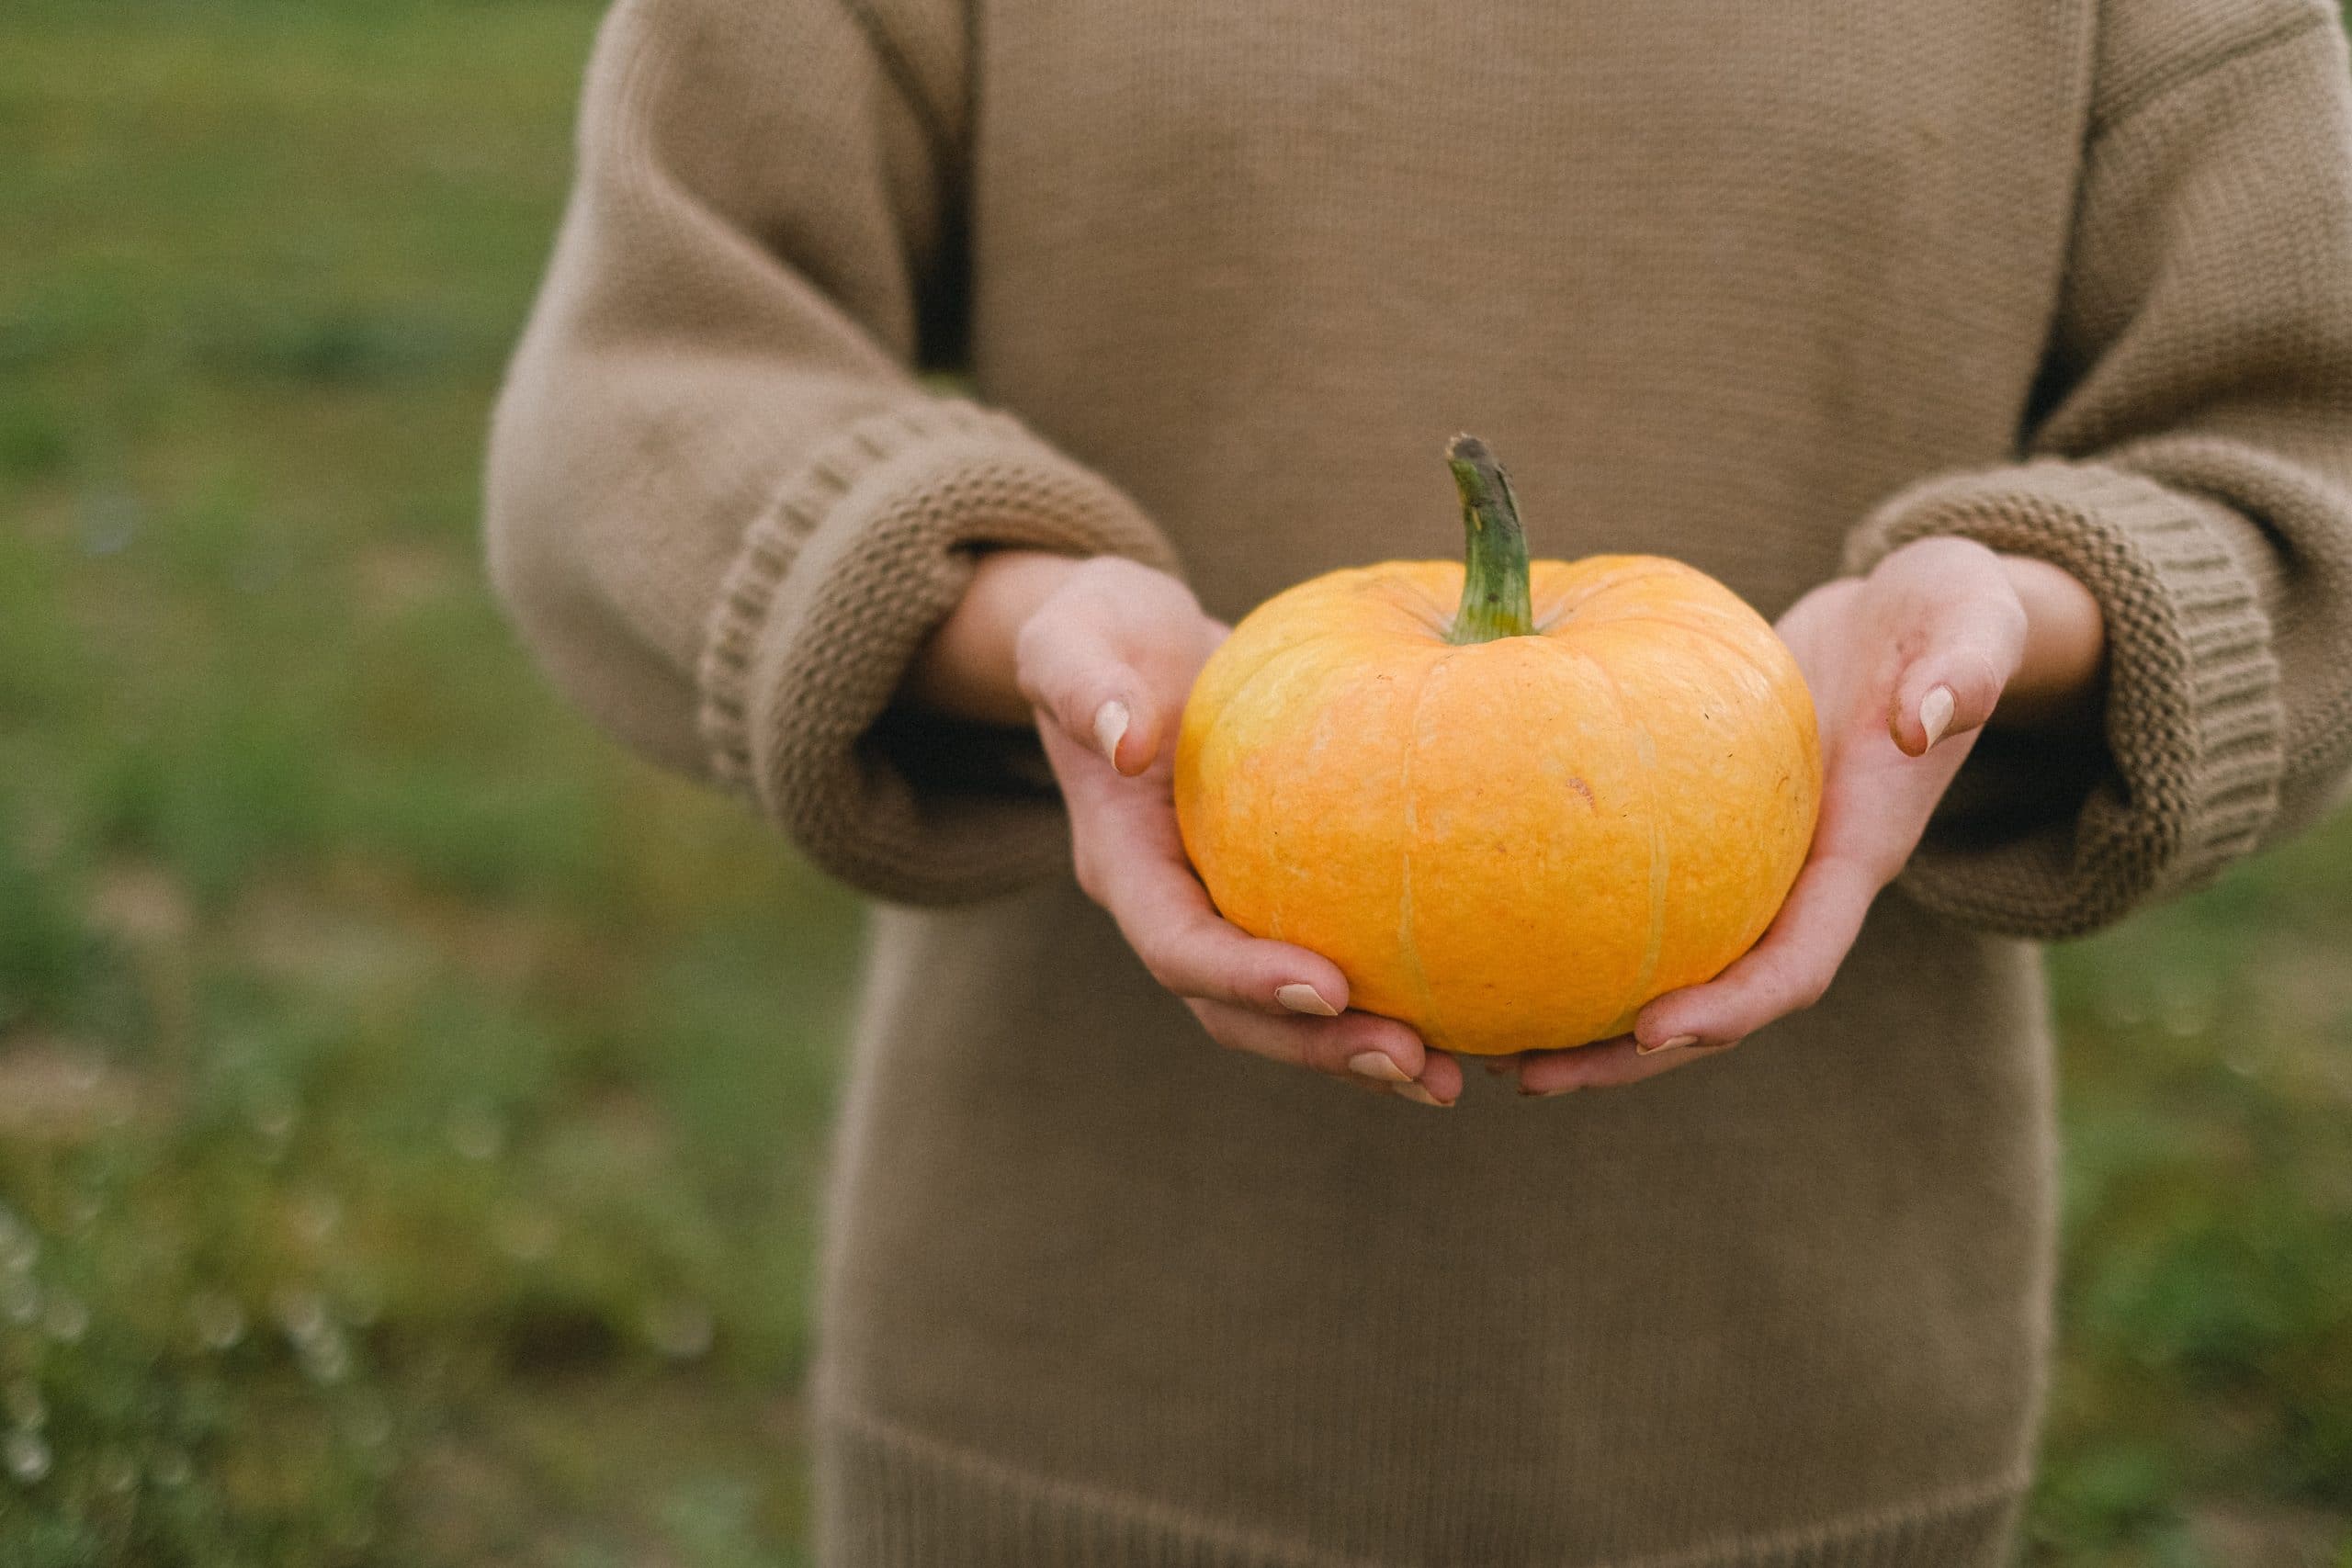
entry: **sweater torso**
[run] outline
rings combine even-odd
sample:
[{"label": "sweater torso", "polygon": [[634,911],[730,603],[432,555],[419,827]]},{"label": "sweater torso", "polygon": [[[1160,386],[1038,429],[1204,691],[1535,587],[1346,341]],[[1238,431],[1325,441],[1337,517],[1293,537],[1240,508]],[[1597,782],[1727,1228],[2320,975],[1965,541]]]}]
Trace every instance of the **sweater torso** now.
[{"label": "sweater torso", "polygon": [[[1359,1097],[1209,1045],[1072,889],[970,915],[886,915],[839,1199],[821,1383],[828,1409],[1148,1512],[1158,1507],[1280,1562],[1601,1564],[1910,1510],[1983,1510],[2022,1484],[2036,1415],[2052,1226],[2045,1047],[2031,957],[1886,902],[1829,1002],[1718,1062],[1629,1092],[1531,1106],[1483,1080],[1448,1114]],[[1716,574],[1770,615],[1831,574],[1854,520],[1912,476],[2012,457],[2053,311],[2090,90],[2090,14],[2083,5],[1310,7],[1215,0],[1148,9],[1000,2],[986,8],[975,66],[972,364],[979,391],[1129,491],[1172,539],[1207,606],[1228,618],[1306,576],[1375,558],[1448,555],[1459,531],[1440,448],[1456,428],[1480,431],[1510,461],[1539,555],[1664,552]]]},{"label": "sweater torso", "polygon": [[1967,6],[1712,4],[1297,6],[1215,1],[1146,10],[1042,3],[989,6],[976,49],[974,363],[980,389],[1125,485],[1173,538],[1212,611],[1231,616],[1307,575],[1374,558],[1451,555],[1453,509],[1439,449],[1457,428],[1483,434],[1510,465],[1540,556],[1649,550],[1690,559],[1773,615],[1835,570],[1843,536],[1873,503],[1920,474],[2007,460],[2017,450],[2056,304],[2092,88],[2092,7],[2035,0]]}]

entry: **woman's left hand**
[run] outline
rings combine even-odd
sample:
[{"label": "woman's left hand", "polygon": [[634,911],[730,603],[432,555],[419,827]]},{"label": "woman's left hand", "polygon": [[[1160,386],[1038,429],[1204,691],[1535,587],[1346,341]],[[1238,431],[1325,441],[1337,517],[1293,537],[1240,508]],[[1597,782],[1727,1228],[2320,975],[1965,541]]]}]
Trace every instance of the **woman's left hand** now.
[{"label": "woman's left hand", "polygon": [[2101,612],[2087,590],[2055,566],[1939,536],[1894,549],[1867,577],[1835,580],[1803,597],[1776,626],[1807,680],[1817,712],[1825,774],[1821,810],[1808,858],[1776,919],[1757,945],[1712,981],[1663,995],[1641,1009],[1632,1034],[1597,1044],[1516,1057],[1521,1092],[1536,1096],[1637,1081],[1729,1049],[1756,1030],[1816,1002],[1826,991],[1876,896],[1908,863],[1932,812],[2004,695],[2030,721],[2081,720],[2095,701],[2104,654]]}]

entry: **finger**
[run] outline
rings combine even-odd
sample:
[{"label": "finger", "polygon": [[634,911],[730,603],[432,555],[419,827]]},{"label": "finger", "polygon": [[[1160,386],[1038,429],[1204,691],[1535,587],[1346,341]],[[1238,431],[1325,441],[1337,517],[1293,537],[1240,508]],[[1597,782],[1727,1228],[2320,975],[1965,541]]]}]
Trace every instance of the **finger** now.
[{"label": "finger", "polygon": [[1138,671],[1124,659],[1105,633],[1082,622],[1057,622],[1023,636],[1021,657],[1025,694],[1070,738],[1107,759],[1118,772],[1131,776],[1146,772],[1159,751],[1169,716],[1162,703]]},{"label": "finger", "polygon": [[1101,900],[1157,983],[1181,997],[1222,1002],[1273,1015],[1334,1017],[1348,1010],[1349,989],[1345,976],[1331,961],[1292,944],[1252,937],[1219,917],[1196,877],[1186,867],[1134,846],[1132,852],[1114,854],[1098,876]]},{"label": "finger", "polygon": [[1972,732],[1988,721],[2008,680],[2016,671],[2022,647],[2022,619],[2014,604],[1972,602],[1942,617],[1931,630],[1928,645],[1899,668],[1891,694],[1888,724],[1897,746],[1908,755],[1919,756],[1942,740]]},{"label": "finger", "polygon": [[1686,1046],[1642,1054],[1634,1036],[1628,1035],[1582,1047],[1530,1055],[1520,1071],[1520,1093],[1533,1098],[1547,1098],[1588,1089],[1623,1086],[1641,1081],[1731,1049],[1737,1041],[1713,1046]]},{"label": "finger", "polygon": [[1639,1011],[1634,1029],[1638,1047],[1648,1052],[1728,1043],[1815,1002],[1824,995],[1855,939],[1883,880],[1854,861],[1824,856],[1808,863],[1764,939],[1712,981],[1663,995]]},{"label": "finger", "polygon": [[1333,1019],[1278,1018],[1232,1004],[1195,999],[1188,1004],[1212,1037],[1223,1045],[1332,1076],[1401,1090],[1419,1089],[1421,1102],[1447,1105],[1458,1098],[1461,1088],[1459,1068],[1446,1054],[1429,1051],[1408,1025],[1377,1015],[1351,1010]]},{"label": "finger", "polygon": [[1226,1001],[1279,1014],[1336,1015],[1348,1008],[1349,982],[1335,964],[1300,946],[1254,938],[1218,917],[1205,891],[1189,866],[1167,794],[1113,775],[1074,741],[1048,724],[1041,732],[1071,809],[1074,866],[1081,889],[1112,914],[1123,935],[1157,980],[1177,995]]},{"label": "finger", "polygon": [[1460,1098],[1465,1080],[1460,1062],[1452,1053],[1424,1046],[1425,1064],[1416,1084],[1398,1086],[1396,1093],[1423,1102],[1450,1107]]}]

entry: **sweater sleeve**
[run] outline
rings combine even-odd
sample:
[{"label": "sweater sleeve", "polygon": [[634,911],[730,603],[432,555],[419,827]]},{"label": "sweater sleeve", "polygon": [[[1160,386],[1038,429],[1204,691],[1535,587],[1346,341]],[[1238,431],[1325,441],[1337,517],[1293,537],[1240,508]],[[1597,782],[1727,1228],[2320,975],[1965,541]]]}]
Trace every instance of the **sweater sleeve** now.
[{"label": "sweater sleeve", "polygon": [[963,106],[960,7],[943,0],[620,0],[600,33],[582,102],[578,176],[548,275],[493,416],[486,486],[491,574],[521,632],[555,682],[594,720],[646,757],[744,793],[820,866],[884,898],[940,903],[998,892],[1055,863],[1065,833],[1030,743],[893,707],[910,658],[963,592],[978,552],[999,546],[1124,555],[1173,569],[1168,543],[1114,485],[1053,449],[1008,415],[930,391],[913,369],[926,328],[956,309]]},{"label": "sweater sleeve", "polygon": [[[1943,813],[1902,879],[1910,895],[1955,921],[2007,934],[2051,939],[2090,931],[2152,900],[2207,883],[2235,860],[2316,819],[2338,795],[2352,750],[2352,75],[2333,9],[2298,3],[2233,13],[2250,19],[2190,62],[2142,72],[2095,99],[2067,277],[2019,463],[1931,478],[1883,502],[1849,536],[1846,566],[1862,571],[1891,548],[1928,535],[1955,535],[2057,563],[2089,586],[2104,608],[2109,660],[2102,743],[2087,770],[2044,769],[2032,808],[1995,819]],[[2004,748],[1982,744],[1963,774],[2004,767]]]}]

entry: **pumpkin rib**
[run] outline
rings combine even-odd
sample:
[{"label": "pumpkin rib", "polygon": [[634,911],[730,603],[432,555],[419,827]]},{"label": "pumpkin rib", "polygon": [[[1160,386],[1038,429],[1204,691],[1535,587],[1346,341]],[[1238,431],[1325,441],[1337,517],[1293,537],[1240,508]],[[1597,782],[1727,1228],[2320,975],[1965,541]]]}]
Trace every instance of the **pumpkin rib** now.
[{"label": "pumpkin rib", "polygon": [[[1451,613],[1441,599],[1434,596],[1413,571],[1399,570],[1389,573],[1378,585],[1384,591],[1400,590],[1417,603],[1410,604],[1401,603],[1393,592],[1383,595],[1395,607],[1412,617],[1420,629],[1427,630],[1442,642],[1451,625]],[[1401,562],[1395,564],[1400,568],[1408,568],[1419,563]],[[1426,610],[1426,615],[1417,614],[1420,610]]]},{"label": "pumpkin rib", "polygon": [[1560,583],[1559,592],[1552,602],[1553,614],[1548,620],[1539,616],[1535,634],[1549,637],[1566,621],[1581,615],[1594,603],[1627,586],[1663,581],[1684,581],[1687,570],[1665,558],[1644,556],[1600,558],[1622,563],[1599,572],[1587,572],[1588,561],[1558,563],[1567,570],[1550,575]]},{"label": "pumpkin rib", "polygon": [[[1618,624],[1640,622],[1669,626],[1704,637],[1764,675],[1778,699],[1762,705],[1785,727],[1798,758],[1817,759],[1819,745],[1817,715],[1812,703],[1810,690],[1801,678],[1792,685],[1782,678],[1782,673],[1762,666],[1753,649],[1743,649],[1714,631],[1652,610],[1614,618]],[[1810,729],[1800,723],[1788,700],[1791,690],[1803,694]],[[1738,950],[1744,953],[1770,925],[1770,917]],[[1817,825],[1819,800],[1816,787],[1812,809]]]},{"label": "pumpkin rib", "polygon": [[1239,699],[1275,668],[1286,662],[1300,651],[1319,642],[1353,634],[1326,626],[1317,626],[1293,640],[1279,644],[1261,656],[1254,666],[1223,696],[1217,706],[1216,713],[1232,711],[1241,706]]},{"label": "pumpkin rib", "polygon": [[[1286,942],[1284,908],[1301,881],[1295,863],[1284,863],[1285,874],[1275,884],[1267,902],[1268,930],[1264,934],[1272,941]],[[1296,779],[1288,770],[1273,770],[1267,794],[1267,814],[1278,824],[1293,820],[1287,808],[1289,788]],[[1303,652],[1319,641],[1340,634],[1328,631],[1303,638],[1265,661],[1268,665]],[[1265,665],[1261,665],[1259,673],[1264,673]]]},{"label": "pumpkin rib", "polygon": [[1312,616],[1335,608],[1357,608],[1368,604],[1375,606],[1384,623],[1393,617],[1396,625],[1381,626],[1383,633],[1402,637],[1427,631],[1442,642],[1448,624],[1447,614],[1409,569],[1425,563],[1396,561],[1374,566],[1343,569],[1284,591],[1269,604],[1283,603],[1286,614]]},{"label": "pumpkin rib", "polygon": [[[1213,705],[1202,709],[1206,720],[1199,723],[1199,732],[1204,735],[1224,714],[1240,708],[1238,699],[1261,681],[1273,668],[1287,661],[1292,655],[1312,644],[1340,634],[1327,626],[1312,626],[1304,633],[1280,644],[1265,653]],[[1209,896],[1211,904],[1220,917],[1231,920],[1233,913],[1220,903],[1207,877],[1199,874],[1200,853],[1185,833],[1184,813],[1179,811],[1179,832],[1188,861],[1193,863],[1196,876]],[[1189,702],[1177,739],[1181,771],[1185,731],[1194,727],[1193,703]],[[1290,592],[1303,599],[1310,597],[1300,590],[1316,586],[1312,581]],[[1196,680],[1195,701],[1200,694]]]},{"label": "pumpkin rib", "polygon": [[[1758,656],[1758,649],[1741,646],[1713,628],[1659,613],[1653,609],[1611,617],[1611,624],[1645,623],[1668,626],[1700,637],[1723,649],[1766,678],[1774,692],[1784,697],[1791,688],[1781,672],[1769,668]],[[1785,701],[1766,705],[1788,728],[1801,755],[1818,747],[1817,718],[1815,734],[1808,738],[1801,729]],[[1809,690],[1799,681],[1796,689],[1804,691],[1809,716],[1812,710]]]},{"label": "pumpkin rib", "polygon": [[[1762,669],[1757,657],[1758,649],[1752,646],[1743,646],[1724,634],[1720,628],[1659,613],[1652,608],[1609,615],[1606,625],[1649,624],[1668,626],[1706,639],[1730,651],[1742,661],[1772,678],[1772,672]],[[1780,683],[1776,677],[1773,682],[1776,688]]]},{"label": "pumpkin rib", "polygon": [[[1804,718],[1791,711],[1792,684],[1784,676],[1793,671],[1793,664],[1776,671],[1767,649],[1743,647],[1713,629],[1653,609],[1611,618],[1611,625],[1650,624],[1694,635],[1722,651],[1739,665],[1762,676],[1773,700],[1742,706],[1751,717],[1758,711],[1768,711],[1784,733],[1793,760],[1809,763],[1817,781],[1818,739],[1810,691],[1799,676],[1792,688],[1804,697]],[[1769,928],[1803,863],[1803,849],[1792,862],[1769,911],[1762,912],[1730,947],[1725,965],[1749,951]],[[1817,783],[1808,806],[1808,818],[1817,823],[1819,803]],[[1808,846],[1813,828],[1808,827],[1806,837]]]},{"label": "pumpkin rib", "polygon": [[1400,837],[1399,947],[1422,1007],[1422,1031],[1426,1043],[1436,1044],[1445,1035],[1438,1018],[1434,991],[1413,936],[1413,852],[1419,820],[1418,804],[1414,792],[1414,763],[1419,746],[1423,711],[1432,682],[1440,671],[1464,650],[1455,647],[1425,666],[1414,696],[1406,730],[1399,788],[1405,805],[1405,830]]},{"label": "pumpkin rib", "polygon": [[[1810,764],[1809,774],[1812,781],[1805,839],[1770,911],[1754,923],[1752,931],[1733,955],[1733,962],[1751,949],[1769,930],[1810,852],[1812,840],[1818,828],[1821,791],[1819,721],[1809,687],[1800,672],[1794,682],[1774,681],[1773,687],[1777,700],[1763,705],[1787,728],[1796,758]],[[1806,721],[1802,724],[1791,710],[1789,696],[1792,690],[1802,698]],[[1788,669],[1795,671],[1792,657]]]},{"label": "pumpkin rib", "polygon": [[1614,673],[1600,660],[1563,639],[1544,639],[1593,670],[1611,694],[1624,725],[1635,735],[1638,755],[1644,764],[1645,802],[1650,855],[1650,925],[1644,953],[1625,1006],[1619,1010],[1612,1022],[1626,1022],[1648,998],[1646,991],[1655,977],[1663,951],[1667,910],[1666,893],[1670,869],[1670,850],[1662,840],[1657,789],[1657,749],[1654,736],[1634,710]]}]

